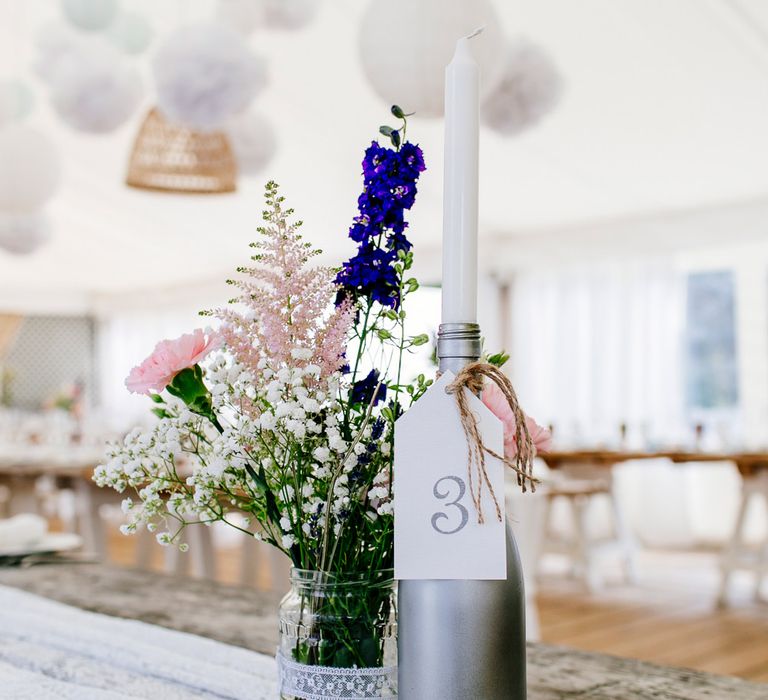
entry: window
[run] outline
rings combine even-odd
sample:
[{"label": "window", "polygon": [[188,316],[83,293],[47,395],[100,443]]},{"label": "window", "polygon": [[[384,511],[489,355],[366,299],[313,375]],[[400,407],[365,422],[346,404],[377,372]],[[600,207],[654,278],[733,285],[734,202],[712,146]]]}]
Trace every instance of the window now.
[{"label": "window", "polygon": [[723,409],[735,407],[738,401],[738,386],[735,329],[735,298],[733,273],[726,271],[693,273],[688,277],[686,312],[687,328],[685,353],[686,365],[686,402],[689,409]]}]

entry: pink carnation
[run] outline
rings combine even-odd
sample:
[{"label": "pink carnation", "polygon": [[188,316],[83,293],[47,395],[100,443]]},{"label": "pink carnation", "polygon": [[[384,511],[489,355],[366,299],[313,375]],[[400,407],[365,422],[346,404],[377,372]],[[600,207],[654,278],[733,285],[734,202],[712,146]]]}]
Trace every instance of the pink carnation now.
[{"label": "pink carnation", "polygon": [[[502,421],[504,429],[504,445],[505,457],[512,458],[517,454],[516,435],[516,421],[511,408],[501,389],[494,383],[490,383],[483,389],[481,398],[484,404]],[[547,451],[551,445],[551,436],[548,430],[538,425],[534,419],[526,415],[526,426],[534,444],[537,453]]]},{"label": "pink carnation", "polygon": [[163,391],[179,372],[200,362],[211,352],[221,346],[221,340],[218,334],[211,332],[207,334],[201,329],[196,329],[193,333],[185,334],[174,340],[164,340],[158,343],[151,355],[140,364],[132,369],[125,382],[129,391],[140,394]]}]

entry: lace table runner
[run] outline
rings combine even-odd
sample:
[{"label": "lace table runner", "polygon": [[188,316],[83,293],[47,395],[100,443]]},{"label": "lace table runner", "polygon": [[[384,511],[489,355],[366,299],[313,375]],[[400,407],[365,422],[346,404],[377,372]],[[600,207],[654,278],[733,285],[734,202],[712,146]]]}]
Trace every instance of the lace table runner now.
[{"label": "lace table runner", "polygon": [[277,697],[275,660],[271,657],[197,636],[170,630],[137,621],[115,618],[88,612],[8,587],[0,586],[0,697],[18,700],[120,700],[139,698],[178,700],[190,698],[247,700],[273,700]]}]

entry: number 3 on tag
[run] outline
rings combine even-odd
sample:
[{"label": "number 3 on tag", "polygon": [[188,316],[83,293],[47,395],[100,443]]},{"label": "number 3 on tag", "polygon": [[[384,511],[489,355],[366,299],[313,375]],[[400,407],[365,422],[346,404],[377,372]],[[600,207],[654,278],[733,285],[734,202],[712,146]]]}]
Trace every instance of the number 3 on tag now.
[{"label": "number 3 on tag", "polygon": [[433,491],[434,496],[438,499],[447,499],[450,495],[450,491],[441,492],[440,487],[441,483],[454,481],[458,488],[458,493],[454,500],[447,501],[446,506],[450,506],[456,508],[460,514],[460,522],[455,528],[448,530],[443,529],[440,525],[441,519],[451,520],[445,512],[439,512],[432,515],[432,527],[438,532],[442,534],[449,535],[455,534],[465,527],[469,518],[467,509],[461,502],[466,492],[466,486],[464,481],[460,477],[454,476],[446,476],[439,479],[435,484]]},{"label": "number 3 on tag", "polygon": [[[496,510],[487,485],[483,489],[482,499],[485,522],[480,525],[469,485],[467,444],[454,397],[445,391],[455,376],[447,371],[396,423],[394,465],[395,515],[395,576],[399,579],[503,579],[506,575],[506,555],[504,522],[497,519]],[[475,397],[469,398],[485,446],[500,454],[503,450],[503,430],[501,422]],[[503,512],[504,494],[503,464],[486,454],[486,468],[491,485]],[[473,475],[473,487],[477,489],[478,475]]]}]

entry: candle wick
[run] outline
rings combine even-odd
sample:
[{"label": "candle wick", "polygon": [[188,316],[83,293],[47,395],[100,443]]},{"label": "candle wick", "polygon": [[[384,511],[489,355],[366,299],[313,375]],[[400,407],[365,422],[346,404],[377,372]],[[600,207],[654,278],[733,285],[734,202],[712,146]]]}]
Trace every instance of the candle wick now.
[{"label": "candle wick", "polygon": [[481,26],[476,29],[470,34],[464,38],[468,40],[476,37],[481,34],[484,30],[485,26]]}]

